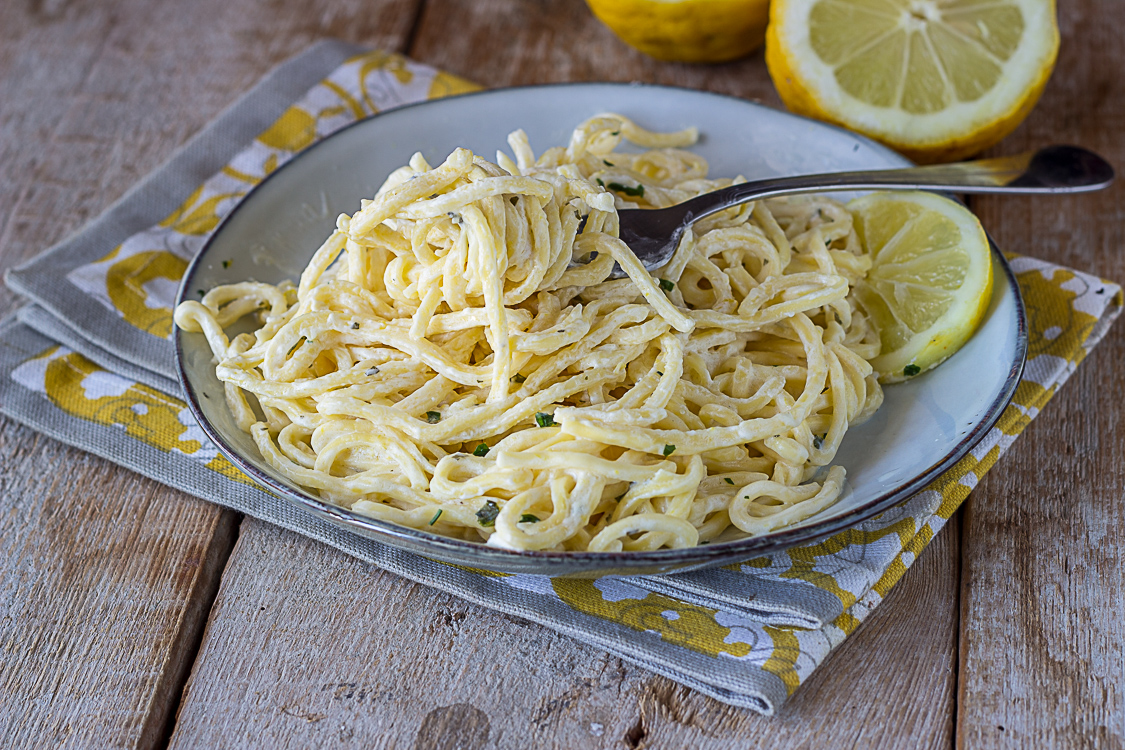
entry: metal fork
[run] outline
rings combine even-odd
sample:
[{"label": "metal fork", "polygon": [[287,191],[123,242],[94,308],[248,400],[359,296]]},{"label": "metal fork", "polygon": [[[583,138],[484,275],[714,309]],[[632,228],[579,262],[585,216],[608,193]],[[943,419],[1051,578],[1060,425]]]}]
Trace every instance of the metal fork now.
[{"label": "metal fork", "polygon": [[[888,170],[828,173],[764,179],[739,184],[701,195],[679,204],[660,209],[624,209],[619,211],[620,236],[649,271],[658,268],[670,260],[684,232],[696,221],[724,209],[753,200],[803,193],[866,189],[907,190],[927,189],[967,193],[1003,193],[1024,194],[1085,192],[1106,188],[1114,178],[1113,168],[1097,154],[1076,146],[1056,145],[1019,155],[949,164]],[[621,278],[625,275],[616,264],[612,278]]]}]

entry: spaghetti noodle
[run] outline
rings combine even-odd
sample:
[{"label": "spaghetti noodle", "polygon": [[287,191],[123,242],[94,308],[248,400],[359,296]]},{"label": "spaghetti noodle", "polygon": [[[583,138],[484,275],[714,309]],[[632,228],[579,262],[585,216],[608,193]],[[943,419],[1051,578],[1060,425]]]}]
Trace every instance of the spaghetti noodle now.
[{"label": "spaghetti noodle", "polygon": [[[879,337],[849,293],[871,264],[842,205],[824,197],[773,200],[735,207],[695,223],[667,265],[650,274],[617,236],[617,209],[667,206],[733,182],[708,178],[706,161],[682,149],[696,140],[696,130],[659,134],[607,113],[579,125],[567,146],[551,148],[536,158],[521,130],[508,137],[513,156],[499,154],[495,164],[460,148],[436,167],[417,154],[352,215],[340,215],[336,230],[315,253],[296,286],[246,282],[222,286],[176,308],[177,325],[206,335],[232,412],[273,468],[327,501],[394,523],[513,549],[615,551],[694,546],[725,534],[758,535],[799,521],[833,504],[843,488],[844,470],[831,464],[847,428],[877,410],[883,395],[867,361],[879,354]],[[228,339],[224,329],[245,315],[257,316],[258,330]],[[618,152],[623,139],[644,149]],[[616,262],[628,278],[609,278]]]}]

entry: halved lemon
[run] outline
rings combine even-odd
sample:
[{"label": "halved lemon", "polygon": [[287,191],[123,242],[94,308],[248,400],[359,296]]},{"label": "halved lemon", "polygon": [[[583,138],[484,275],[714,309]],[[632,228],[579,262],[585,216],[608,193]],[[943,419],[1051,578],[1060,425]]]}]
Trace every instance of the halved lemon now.
[{"label": "halved lemon", "polygon": [[587,0],[587,4],[598,19],[607,26],[625,43],[646,54],[661,60],[700,63],[713,63],[729,61],[745,56],[759,47],[764,41],[769,13],[769,0]]},{"label": "halved lemon", "polygon": [[988,308],[992,291],[992,262],[988,238],[976,217],[961,204],[929,192],[880,192],[857,198],[848,204],[859,238],[872,257],[873,265],[865,278],[856,285],[853,292],[879,331],[883,351],[871,362],[882,383],[898,382],[931,369],[956,352],[972,335]]},{"label": "halved lemon", "polygon": [[1059,43],[1054,0],[773,0],[766,46],[767,68],[784,103],[794,112],[842,125],[881,141],[918,162],[954,161],[974,154],[998,142],[1024,120],[1036,103],[1054,67]]}]

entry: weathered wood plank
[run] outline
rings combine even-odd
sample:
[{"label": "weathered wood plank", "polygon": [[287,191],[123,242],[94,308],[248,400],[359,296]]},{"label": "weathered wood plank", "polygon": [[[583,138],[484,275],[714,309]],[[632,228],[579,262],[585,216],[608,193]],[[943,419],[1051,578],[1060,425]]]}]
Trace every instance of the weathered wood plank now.
[{"label": "weathered wood plank", "polygon": [[[957,744],[964,747],[1125,747],[1125,630],[1120,613],[1125,612],[1125,467],[1121,460],[1123,422],[1121,400],[1125,387],[1125,326],[1119,321],[1074,377],[1021,437],[1001,466],[974,491],[965,523]],[[1058,5],[1063,44],[1058,66],[1039,106],[1025,124],[996,150],[1008,153],[1052,142],[1078,143],[1101,152],[1119,169],[1125,167],[1125,139],[1120,124],[1125,116],[1125,55],[1118,32],[1125,19],[1125,6],[1108,0],[1079,0]],[[1120,282],[1125,280],[1125,184],[1097,194],[1055,199],[980,199],[973,205],[1001,247],[1084,269]]]},{"label": "weathered wood plank", "polygon": [[[0,747],[152,747],[162,743],[237,528],[237,517],[75,450],[68,449],[0,417]],[[416,0],[334,3],[293,0],[265,5],[224,2],[63,2],[0,3],[0,272],[34,255],[96,215],[278,62],[326,34],[401,49],[415,16]],[[0,313],[19,305],[12,293],[0,288]]]},{"label": "weathered wood plank", "polygon": [[492,612],[395,577],[291,533],[247,519],[225,575],[178,718],[171,747],[303,747],[327,744],[376,748],[562,748],[679,747],[708,748],[800,747],[834,738],[839,746],[947,747],[951,741],[954,684],[958,523],[943,532],[891,596],[774,720],[726,705],[534,624]]},{"label": "weathered wood plank", "polygon": [[3,420],[0,424],[0,492],[3,498],[0,528],[0,713],[0,743],[5,747],[151,747],[160,740],[187,672],[237,526],[236,515],[212,507]]}]

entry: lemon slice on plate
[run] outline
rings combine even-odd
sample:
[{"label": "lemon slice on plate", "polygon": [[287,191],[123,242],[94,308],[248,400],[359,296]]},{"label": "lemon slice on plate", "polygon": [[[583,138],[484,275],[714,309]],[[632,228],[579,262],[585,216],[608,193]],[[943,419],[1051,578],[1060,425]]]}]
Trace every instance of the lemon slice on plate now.
[{"label": "lemon slice on plate", "polygon": [[872,256],[873,265],[865,278],[856,285],[853,292],[879,331],[883,351],[871,362],[882,383],[898,382],[935,367],[962,346],[974,332],[988,308],[992,290],[992,267],[989,241],[977,218],[961,204],[929,192],[880,192],[858,198],[847,204],[861,242]]},{"label": "lemon slice on plate", "polygon": [[769,12],[769,0],[587,0],[588,5],[596,17],[607,26],[623,41],[641,52],[661,60],[701,63],[714,63],[732,60],[745,56],[760,46],[764,40]]},{"label": "lemon slice on plate", "polygon": [[976,153],[999,141],[1019,124],[1035,105],[1054,67],[1059,43],[1054,0],[773,0],[766,46],[767,68],[784,103],[796,113],[839,124],[883,142],[918,162],[954,161]]}]

